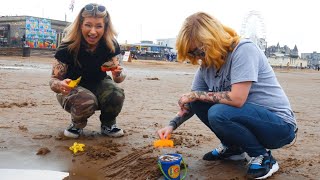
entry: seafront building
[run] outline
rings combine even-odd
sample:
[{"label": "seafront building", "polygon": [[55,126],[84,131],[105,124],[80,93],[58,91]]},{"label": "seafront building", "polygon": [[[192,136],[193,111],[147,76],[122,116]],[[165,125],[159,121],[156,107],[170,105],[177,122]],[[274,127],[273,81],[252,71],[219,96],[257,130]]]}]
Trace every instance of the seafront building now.
[{"label": "seafront building", "polygon": [[309,67],[308,66],[308,61],[299,57],[299,54],[297,46],[295,45],[293,49],[291,49],[286,45],[285,44],[282,48],[279,44],[279,43],[275,46],[273,45],[268,47],[265,49],[265,53],[268,58],[270,65],[274,67],[285,68],[283,67],[292,68],[301,68],[301,69]]},{"label": "seafront building", "polygon": [[306,59],[308,62],[308,66],[309,64],[310,68],[317,69],[319,66],[320,68],[320,53],[318,53],[315,51],[311,53],[301,53],[301,57],[302,59]]},{"label": "seafront building", "polygon": [[2,16],[0,19],[0,55],[15,55],[19,56],[42,55],[52,56],[54,54],[56,47],[58,47],[64,35],[63,31],[69,22],[50,19],[28,16]]},{"label": "seafront building", "polygon": [[[31,50],[31,55],[45,55],[52,56],[64,36],[64,30],[70,22],[29,16],[2,16],[0,19],[0,55],[24,55],[24,48],[27,47]],[[300,58],[296,44],[292,50],[285,44],[282,48],[279,44],[266,47],[268,46],[263,46],[263,50],[268,58],[270,64],[274,67],[315,68],[320,67],[320,53],[315,52],[309,53],[302,53]],[[176,58],[175,38],[169,38],[165,39],[157,39],[155,44],[151,41],[142,41],[138,43],[134,43],[130,44],[126,43],[121,43],[121,50],[126,51],[131,51],[135,58],[142,59],[167,60]],[[264,40],[264,44],[268,44]]]},{"label": "seafront building", "polygon": [[63,36],[63,31],[65,27],[69,24],[69,22],[50,19],[28,16],[2,16],[0,19],[0,47],[20,47],[26,44],[33,48],[50,48],[55,49],[60,43]]}]

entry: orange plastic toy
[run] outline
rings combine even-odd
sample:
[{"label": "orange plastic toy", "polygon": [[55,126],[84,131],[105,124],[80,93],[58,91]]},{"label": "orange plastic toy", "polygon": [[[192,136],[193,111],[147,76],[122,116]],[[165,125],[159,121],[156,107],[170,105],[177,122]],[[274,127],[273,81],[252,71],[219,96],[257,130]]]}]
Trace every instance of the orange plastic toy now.
[{"label": "orange plastic toy", "polygon": [[174,145],[173,141],[168,139],[162,139],[154,141],[154,147],[173,147]]},{"label": "orange plastic toy", "polygon": [[113,71],[117,69],[118,69],[119,66],[110,67],[102,66],[101,67],[101,71],[105,72],[108,71]]}]

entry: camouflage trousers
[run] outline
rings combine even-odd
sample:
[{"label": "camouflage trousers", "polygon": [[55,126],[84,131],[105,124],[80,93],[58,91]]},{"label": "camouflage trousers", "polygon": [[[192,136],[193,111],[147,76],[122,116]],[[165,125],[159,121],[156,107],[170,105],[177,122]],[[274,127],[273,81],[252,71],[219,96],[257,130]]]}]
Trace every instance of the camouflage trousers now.
[{"label": "camouflage trousers", "polygon": [[88,118],[94,114],[97,109],[101,111],[100,117],[101,125],[105,125],[109,127],[116,123],[116,118],[121,111],[125,97],[124,90],[116,85],[112,79],[104,79],[93,89],[91,91],[83,87],[78,86],[71,90],[68,95],[57,94],[57,99],[60,104],[65,110],[71,114],[71,118],[72,122],[78,128],[84,128],[87,124]]}]

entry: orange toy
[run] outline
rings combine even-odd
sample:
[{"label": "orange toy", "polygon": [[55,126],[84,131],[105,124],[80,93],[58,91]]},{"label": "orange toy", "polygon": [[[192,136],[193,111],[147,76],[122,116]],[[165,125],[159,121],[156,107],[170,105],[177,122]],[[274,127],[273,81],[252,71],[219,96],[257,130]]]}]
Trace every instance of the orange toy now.
[{"label": "orange toy", "polygon": [[101,71],[105,72],[108,71],[113,71],[119,68],[120,65],[118,60],[117,59],[113,59],[110,61],[104,62],[101,67]]},{"label": "orange toy", "polygon": [[154,141],[154,147],[173,147],[174,145],[173,141],[168,139],[162,139]]},{"label": "orange toy", "polygon": [[101,71],[105,72],[108,71],[114,71],[114,70],[118,69],[119,66],[111,67],[101,66]]}]

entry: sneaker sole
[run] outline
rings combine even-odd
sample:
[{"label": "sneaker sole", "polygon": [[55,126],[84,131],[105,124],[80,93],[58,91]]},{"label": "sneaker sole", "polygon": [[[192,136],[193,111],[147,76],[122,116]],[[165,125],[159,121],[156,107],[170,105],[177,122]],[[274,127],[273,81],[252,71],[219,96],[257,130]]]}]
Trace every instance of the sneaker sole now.
[{"label": "sneaker sole", "polygon": [[271,176],[272,176],[272,174],[278,171],[279,167],[278,163],[276,162],[272,167],[269,172],[265,175],[261,177],[255,178],[256,179],[265,179]]},{"label": "sneaker sole", "polygon": [[64,130],[64,136],[71,138],[77,138],[81,135],[74,134],[66,130]]}]

